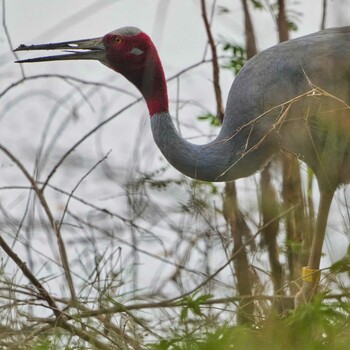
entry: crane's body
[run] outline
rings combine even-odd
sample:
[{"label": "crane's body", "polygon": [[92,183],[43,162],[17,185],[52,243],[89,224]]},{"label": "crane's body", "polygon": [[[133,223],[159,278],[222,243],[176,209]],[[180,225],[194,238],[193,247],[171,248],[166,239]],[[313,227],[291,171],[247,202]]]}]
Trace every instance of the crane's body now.
[{"label": "crane's body", "polygon": [[311,166],[322,186],[333,188],[350,180],[350,49],[350,26],[346,30],[337,28],[289,41],[266,50],[252,58],[242,69],[234,81],[228,97],[223,124],[218,137],[208,145],[194,145],[187,142],[178,135],[168,114],[156,114],[151,119],[152,130],[156,142],[166,158],[179,170],[190,177],[208,181],[227,181],[252,175],[267,162],[272,155],[278,151],[293,152]]},{"label": "crane's body", "polygon": [[[165,75],[156,49],[150,38],[139,29],[125,26],[100,38],[61,43],[29,46],[22,45],[16,50],[64,49],[84,50],[63,55],[43,57],[25,60],[18,62],[35,62],[53,60],[95,59],[123,75],[139,89],[146,101],[151,118],[151,124],[154,140],[168,161],[181,172],[193,178],[208,181],[227,181],[249,176],[261,168],[278,151],[293,152],[306,162],[314,171],[318,180],[321,193],[321,199],[315,235],[309,262],[310,271],[318,270],[327,218],[334,191],[339,184],[350,182],[350,27],[328,29],[277,45],[260,53],[246,63],[233,82],[228,98],[223,125],[216,139],[205,145],[195,145],[182,138],[176,130],[168,110],[168,99]],[[305,279],[303,288],[295,300],[297,305],[312,295],[316,282]]]}]

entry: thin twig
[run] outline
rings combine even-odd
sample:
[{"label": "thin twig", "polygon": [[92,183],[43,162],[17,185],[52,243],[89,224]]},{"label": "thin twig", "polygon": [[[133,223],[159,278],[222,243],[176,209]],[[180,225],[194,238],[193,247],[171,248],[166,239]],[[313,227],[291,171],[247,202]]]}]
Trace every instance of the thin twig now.
[{"label": "thin twig", "polygon": [[[17,53],[13,51],[14,49],[12,43],[10,34],[7,27],[6,20],[6,4],[5,6],[6,1],[4,0],[2,0],[2,26],[3,26],[6,38],[11,51],[12,51],[15,58],[18,59]],[[22,65],[20,68],[22,77],[25,78],[25,75],[24,70]]]},{"label": "thin twig", "polygon": [[25,262],[22,261],[18,256],[10,247],[2,237],[0,234],[0,245],[5,252],[16,264],[20,268],[23,273],[36,288],[42,297],[48,304],[57,318],[64,316],[61,312],[56,303],[50,294],[41,283],[33,274],[27,267]]},{"label": "thin twig", "polygon": [[70,193],[67,200],[65,207],[63,211],[62,217],[58,226],[59,231],[60,230],[66,213],[71,199],[74,193],[80,185],[104,160],[106,160],[111,152],[110,150],[106,155],[90,168],[87,173],[83,175],[76,185],[75,185],[73,189]]},{"label": "thin twig", "polygon": [[56,220],[55,220],[44,195],[42,191],[38,188],[37,184],[33,178],[28,172],[24,166],[19,160],[19,159],[12,154],[6,147],[0,144],[0,150],[8,156],[20,169],[24,175],[30,183],[38,198],[47,216],[56,236],[62,263],[62,264],[66,277],[71,294],[72,299],[75,300],[76,296],[70,270],[66,251],[63,239],[62,238]]},{"label": "thin twig", "polygon": [[213,81],[216,99],[217,107],[217,115],[218,119],[222,122],[224,118],[224,111],[220,86],[218,58],[217,54],[216,47],[212,34],[206,10],[205,0],[201,0],[201,7],[202,15],[207,35],[212,54],[213,76]]},{"label": "thin twig", "polygon": [[320,29],[323,30],[325,29],[326,25],[327,6],[327,0],[323,0],[322,9],[322,17]]}]

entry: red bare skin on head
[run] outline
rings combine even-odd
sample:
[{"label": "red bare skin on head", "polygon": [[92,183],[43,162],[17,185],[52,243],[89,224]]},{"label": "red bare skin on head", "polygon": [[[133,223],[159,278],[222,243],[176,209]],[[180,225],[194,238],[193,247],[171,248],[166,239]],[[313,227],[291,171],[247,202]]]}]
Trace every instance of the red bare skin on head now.
[{"label": "red bare skin on head", "polygon": [[158,53],[153,43],[147,34],[142,32],[136,35],[127,36],[111,33],[104,36],[103,40],[106,50],[106,57],[111,68],[121,74],[136,86],[140,91],[145,99],[151,116],[155,114],[168,111],[168,100],[166,82],[164,73]]}]

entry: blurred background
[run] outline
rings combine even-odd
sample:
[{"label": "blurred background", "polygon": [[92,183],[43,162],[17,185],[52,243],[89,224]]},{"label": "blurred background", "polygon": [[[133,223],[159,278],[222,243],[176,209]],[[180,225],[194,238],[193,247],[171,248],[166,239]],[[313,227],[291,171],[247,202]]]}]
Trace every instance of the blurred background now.
[{"label": "blurred background", "polygon": [[[105,344],[119,344],[120,348],[142,348],[141,344],[160,341],[174,325],[189,320],[186,331],[213,326],[220,321],[241,324],[256,318],[266,318],[275,307],[280,314],[290,309],[293,294],[298,290],[298,283],[294,283],[303,260],[303,243],[312,226],[318,199],[317,185],[306,166],[295,160],[299,188],[288,193],[282,159],[274,159],[267,171],[231,184],[199,182],[185,177],[170,166],[155,145],[150,131],[148,110],[137,89],[119,75],[94,61],[47,62],[18,65],[14,60],[34,57],[33,53],[11,51],[21,44],[37,44],[98,37],[122,26],[136,26],[150,35],[158,49],[168,81],[171,114],[182,135],[196,144],[212,140],[219,131],[217,100],[213,86],[212,52],[203,20],[201,0],[133,0],[37,1],[1,0],[0,61],[0,220],[1,236],[52,296],[61,309],[74,316],[96,310],[96,315],[76,320],[76,326],[82,332],[87,323],[98,339],[106,332]],[[247,50],[247,13],[251,19],[257,52],[267,48],[282,40],[278,20],[283,2],[290,39],[330,27],[350,25],[350,0],[320,1],[206,0],[206,9],[217,51],[222,99],[226,100],[233,79],[250,54]],[[81,345],[86,343],[101,345],[78,334],[54,330],[54,314],[7,252],[0,250],[1,329],[4,346],[23,347],[26,341],[37,341],[35,334],[56,334],[59,344]],[[333,204],[322,263],[324,270],[322,289],[341,293],[349,286],[347,273],[337,274],[327,268],[347,256],[349,237],[349,190],[342,186]],[[189,305],[188,301],[206,304],[204,312]],[[261,296],[259,301],[241,299],[245,295]],[[300,212],[288,209],[301,202]],[[279,295],[277,306],[271,300]],[[273,221],[266,231],[264,224]],[[174,301],[181,303],[182,308],[175,306]],[[168,305],[165,309],[156,303]]]}]

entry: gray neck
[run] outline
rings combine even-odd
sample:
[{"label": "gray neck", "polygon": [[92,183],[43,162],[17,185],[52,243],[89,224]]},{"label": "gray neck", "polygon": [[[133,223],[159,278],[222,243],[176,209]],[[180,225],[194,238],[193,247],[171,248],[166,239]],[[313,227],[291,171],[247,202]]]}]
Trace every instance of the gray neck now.
[{"label": "gray neck", "polygon": [[155,114],[151,117],[151,126],[155,142],[167,160],[178,170],[182,173],[192,178],[205,181],[228,181],[247,176],[256,171],[256,161],[249,167],[249,156],[242,157],[242,151],[245,145],[236,145],[234,135],[224,135],[223,128],[215,140],[205,145],[198,145],[190,143],[181,137],[175,127],[170,115],[165,112],[161,113]]}]

